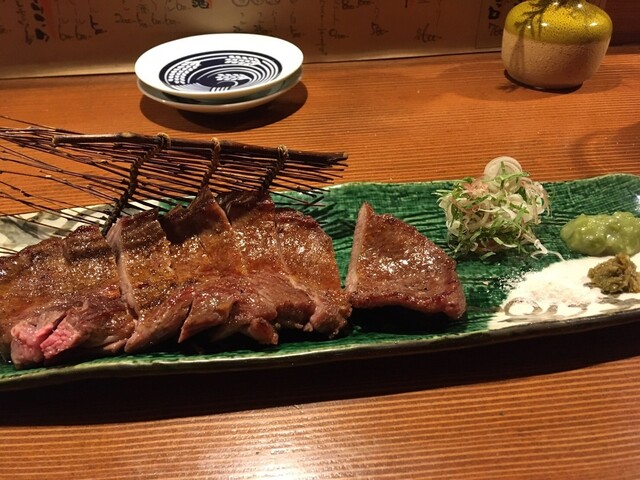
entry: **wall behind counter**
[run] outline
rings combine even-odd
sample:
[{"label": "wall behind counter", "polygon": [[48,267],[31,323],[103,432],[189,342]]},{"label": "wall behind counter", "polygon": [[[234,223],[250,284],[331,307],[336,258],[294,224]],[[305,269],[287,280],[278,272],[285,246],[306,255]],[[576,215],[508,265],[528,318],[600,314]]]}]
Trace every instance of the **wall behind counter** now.
[{"label": "wall behind counter", "polygon": [[[135,59],[150,47],[180,37],[205,33],[236,32],[272,35],[291,41],[301,48],[305,55],[305,62],[320,62],[494,51],[499,49],[504,17],[517,0],[467,0],[463,2],[440,0],[83,0],[7,0],[0,3],[0,78],[11,78],[132,71]],[[607,10],[614,22],[612,45],[640,43],[640,3],[636,0],[591,0]]]}]

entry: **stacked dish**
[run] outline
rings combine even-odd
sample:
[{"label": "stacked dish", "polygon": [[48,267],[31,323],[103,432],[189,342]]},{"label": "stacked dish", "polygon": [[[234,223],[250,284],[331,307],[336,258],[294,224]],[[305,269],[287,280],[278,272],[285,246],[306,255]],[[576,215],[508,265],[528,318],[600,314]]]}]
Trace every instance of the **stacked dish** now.
[{"label": "stacked dish", "polygon": [[184,110],[206,113],[227,113],[243,111],[268,103],[295,86],[301,80],[303,55],[298,47],[282,39],[262,35],[230,33],[226,34],[211,34],[186,37],[156,46],[142,54],[135,63],[138,88],[147,97],[169,106]]}]

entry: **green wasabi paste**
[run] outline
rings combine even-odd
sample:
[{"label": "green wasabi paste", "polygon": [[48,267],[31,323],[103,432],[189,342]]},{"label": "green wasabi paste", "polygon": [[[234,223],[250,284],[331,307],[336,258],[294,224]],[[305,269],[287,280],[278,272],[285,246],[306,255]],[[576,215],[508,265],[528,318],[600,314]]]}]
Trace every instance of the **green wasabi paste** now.
[{"label": "green wasabi paste", "polygon": [[567,246],[573,251],[593,256],[615,255],[621,253],[631,256],[640,252],[640,219],[628,212],[616,212],[611,215],[581,215],[566,224],[560,232],[560,236]]}]

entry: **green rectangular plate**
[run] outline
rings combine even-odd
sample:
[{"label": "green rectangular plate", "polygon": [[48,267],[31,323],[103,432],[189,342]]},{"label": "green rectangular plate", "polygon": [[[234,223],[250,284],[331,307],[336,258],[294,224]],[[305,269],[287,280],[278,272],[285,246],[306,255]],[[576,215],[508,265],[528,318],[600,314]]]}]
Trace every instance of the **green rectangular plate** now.
[{"label": "green rectangular plate", "polygon": [[[387,310],[372,313],[358,312],[354,315],[350,331],[342,337],[332,340],[304,339],[286,340],[276,347],[262,348],[236,347],[230,350],[204,354],[168,352],[97,359],[73,365],[17,371],[10,365],[0,365],[0,390],[16,389],[64,382],[84,378],[115,377],[272,368],[371,357],[398,355],[466,347],[526,337],[566,333],[612,325],[640,319],[640,295],[633,295],[629,301],[617,302],[613,297],[610,305],[593,313],[586,309],[578,315],[521,315],[516,322],[496,322],[495,318],[514,281],[527,271],[538,270],[560,260],[552,254],[533,259],[526,255],[509,253],[484,259],[460,259],[458,270],[468,301],[468,311],[461,320],[452,321],[441,318],[415,319],[405,311]],[[452,182],[438,182],[393,184],[363,183],[344,184],[328,188],[321,201],[307,212],[317,218],[333,240],[342,276],[346,275],[356,217],[362,202],[369,202],[378,213],[390,213],[415,226],[432,240],[447,249],[443,211],[437,206],[436,190],[450,187]],[[537,230],[538,237],[548,249],[558,251],[567,259],[578,257],[566,249],[559,237],[560,227],[580,213],[593,214],[627,210],[640,217],[640,176],[616,174],[589,179],[544,184],[550,196],[552,211]],[[15,246],[19,241],[10,227],[4,225],[0,237],[0,245]],[[35,229],[28,233],[34,238],[41,238],[46,234]]]}]

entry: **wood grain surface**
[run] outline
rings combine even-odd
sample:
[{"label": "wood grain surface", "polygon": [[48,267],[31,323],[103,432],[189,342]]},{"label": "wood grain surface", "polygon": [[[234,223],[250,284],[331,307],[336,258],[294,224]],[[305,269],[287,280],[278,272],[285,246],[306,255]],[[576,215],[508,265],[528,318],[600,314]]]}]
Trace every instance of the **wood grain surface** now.
[{"label": "wood grain surface", "polygon": [[[625,325],[574,334],[519,341],[454,351],[311,366],[242,372],[75,381],[61,385],[0,393],[0,479],[153,479],[256,478],[299,479],[351,478],[580,479],[640,479],[640,321]],[[640,173],[640,46],[612,48],[596,76],[571,93],[542,92],[513,85],[506,79],[498,53],[417,59],[305,65],[304,81],[275,103],[247,113],[218,117],[178,112],[146,99],[137,91],[133,75],[118,75],[1,81],[1,115],[87,133],[130,131],[205,139],[211,137],[288,148],[349,152],[351,162],[342,180],[401,181],[447,179],[479,174],[487,160],[502,154],[516,156],[537,181],[584,178],[611,172]],[[81,194],[69,200],[82,204]]]}]

